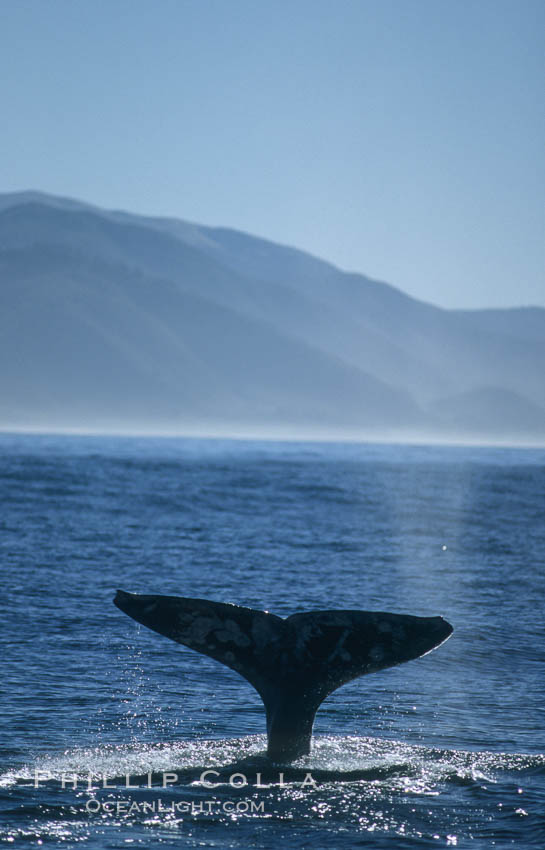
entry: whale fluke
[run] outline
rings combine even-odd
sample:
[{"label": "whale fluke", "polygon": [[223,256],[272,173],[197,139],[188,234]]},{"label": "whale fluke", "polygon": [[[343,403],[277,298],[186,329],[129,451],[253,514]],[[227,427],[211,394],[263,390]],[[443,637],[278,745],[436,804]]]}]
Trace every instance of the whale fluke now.
[{"label": "whale fluke", "polygon": [[183,597],[133,594],[118,590],[114,602],[122,611],[149,628],[177,642],[211,657],[239,673],[257,690],[265,705],[267,721],[268,757],[281,761],[287,761],[309,753],[314,716],[321,702],[340,686],[358,677],[420,657],[443,643],[454,630],[442,617],[420,617],[390,613],[349,610],[328,610],[294,614],[285,619],[270,613],[231,604]]}]

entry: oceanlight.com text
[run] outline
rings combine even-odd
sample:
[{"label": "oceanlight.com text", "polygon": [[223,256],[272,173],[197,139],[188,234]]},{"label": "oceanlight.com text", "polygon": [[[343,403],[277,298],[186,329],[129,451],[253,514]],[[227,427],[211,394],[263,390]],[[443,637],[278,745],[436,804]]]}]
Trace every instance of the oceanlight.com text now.
[{"label": "oceanlight.com text", "polygon": [[129,799],[122,799],[101,801],[94,797],[86,802],[84,809],[89,814],[113,815],[156,814],[171,814],[196,816],[216,814],[220,813],[246,815],[265,815],[265,801],[258,802],[251,799],[244,799],[236,801],[211,799],[199,802],[193,801],[181,801],[164,803],[161,799],[152,801],[137,801]]}]

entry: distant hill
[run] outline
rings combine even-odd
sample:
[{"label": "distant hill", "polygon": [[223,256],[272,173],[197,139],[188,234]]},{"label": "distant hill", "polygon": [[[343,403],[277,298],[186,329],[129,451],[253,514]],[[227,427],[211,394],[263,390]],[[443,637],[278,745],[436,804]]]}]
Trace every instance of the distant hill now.
[{"label": "distant hill", "polygon": [[342,271],[303,252],[230,230],[102,210],[90,205],[32,192],[0,195],[0,428],[24,428],[265,434],[403,439],[466,439],[545,442],[545,309],[532,307],[508,310],[448,311],[420,302],[388,285]]}]

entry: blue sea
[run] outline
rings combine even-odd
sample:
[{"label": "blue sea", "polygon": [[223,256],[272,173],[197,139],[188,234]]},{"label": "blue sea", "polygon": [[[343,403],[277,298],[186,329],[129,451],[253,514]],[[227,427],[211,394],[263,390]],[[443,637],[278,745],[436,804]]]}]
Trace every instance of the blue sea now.
[{"label": "blue sea", "polygon": [[[11,846],[122,848],[133,846],[292,848],[544,848],[545,839],[545,450],[524,449],[4,434],[0,436],[1,657],[0,840]],[[445,617],[455,628],[449,641],[423,658],[354,681],[330,695],[317,713],[312,753],[291,765],[273,765],[267,761],[264,711],[258,694],[233,671],[136,624],[111,604],[115,589],[206,598],[270,610],[281,616],[314,609],[349,608]]]}]

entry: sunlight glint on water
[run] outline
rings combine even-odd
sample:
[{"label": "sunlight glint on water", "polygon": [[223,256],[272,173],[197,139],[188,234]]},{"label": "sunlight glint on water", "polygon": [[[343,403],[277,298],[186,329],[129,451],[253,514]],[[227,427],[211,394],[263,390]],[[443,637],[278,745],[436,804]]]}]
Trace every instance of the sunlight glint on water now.
[{"label": "sunlight glint on water", "polygon": [[[404,846],[542,847],[545,833],[545,719],[542,694],[544,651],[542,613],[545,607],[545,454],[530,450],[260,443],[3,435],[0,439],[1,563],[5,608],[0,641],[6,685],[0,695],[3,732],[0,744],[0,837],[11,842],[101,848],[126,845],[275,847],[316,845],[383,847],[403,838]],[[317,714],[312,754],[290,766],[271,765],[265,758],[264,716],[260,698],[236,673],[131,623],[111,603],[115,586],[138,592],[169,593],[236,602],[285,615],[310,608],[359,608],[445,616],[456,629],[449,642],[423,659],[352,682],[329,697]],[[128,797],[138,806],[131,811],[86,811],[90,799],[100,805]],[[202,770],[215,770],[216,788],[203,786]],[[61,787],[62,775],[80,776],[77,787]],[[248,776],[245,787],[232,787],[233,772]],[[176,782],[160,787],[164,771],[178,774]],[[214,811],[198,811],[210,798],[215,801]],[[124,788],[127,773],[136,789]],[[36,770],[45,779],[33,787]]]}]

